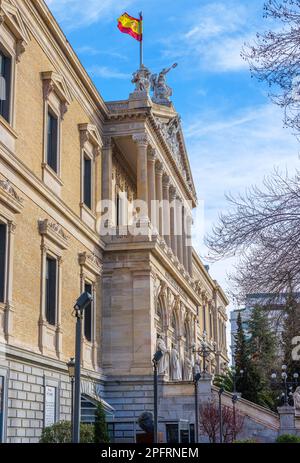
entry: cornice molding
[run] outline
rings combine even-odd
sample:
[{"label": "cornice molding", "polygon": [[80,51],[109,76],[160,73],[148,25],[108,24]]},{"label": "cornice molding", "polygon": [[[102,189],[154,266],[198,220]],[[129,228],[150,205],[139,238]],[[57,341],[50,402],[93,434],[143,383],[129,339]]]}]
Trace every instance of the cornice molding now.
[{"label": "cornice molding", "polygon": [[13,213],[21,213],[24,207],[23,203],[24,199],[19,196],[14,188],[8,179],[3,179],[5,180],[0,180],[0,201],[5,204],[6,207],[10,209]]}]

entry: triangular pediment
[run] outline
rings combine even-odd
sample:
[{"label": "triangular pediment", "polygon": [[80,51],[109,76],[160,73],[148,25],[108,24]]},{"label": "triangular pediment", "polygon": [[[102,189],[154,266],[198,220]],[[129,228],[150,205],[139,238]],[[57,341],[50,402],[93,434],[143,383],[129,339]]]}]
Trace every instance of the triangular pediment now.
[{"label": "triangular pediment", "polygon": [[0,18],[7,26],[12,32],[17,39],[24,41],[26,45],[30,39],[29,33],[23,19],[16,2],[12,0],[0,0]]},{"label": "triangular pediment", "polygon": [[43,81],[51,84],[51,89],[53,89],[60,99],[60,100],[69,104],[72,100],[72,97],[71,92],[63,76],[53,71],[42,72],[42,79]]},{"label": "triangular pediment", "polygon": [[172,114],[165,114],[167,113],[160,114],[156,113],[154,116],[156,127],[168,148],[184,182],[187,187],[196,199],[196,192],[189,162],[182,129],[180,116],[176,113],[172,111]]}]

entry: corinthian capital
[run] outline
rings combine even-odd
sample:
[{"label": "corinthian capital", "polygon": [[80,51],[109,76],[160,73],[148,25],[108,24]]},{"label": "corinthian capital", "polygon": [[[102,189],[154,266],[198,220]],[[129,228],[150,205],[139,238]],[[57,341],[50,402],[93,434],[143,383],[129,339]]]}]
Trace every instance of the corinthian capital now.
[{"label": "corinthian capital", "polygon": [[137,133],[139,134],[134,134],[133,137],[132,136],[134,142],[140,146],[144,146],[147,147],[149,143],[149,138],[147,134],[145,133]]},{"label": "corinthian capital", "polygon": [[154,148],[150,148],[150,150],[148,152],[148,160],[152,162],[155,162],[157,159],[157,152]]}]

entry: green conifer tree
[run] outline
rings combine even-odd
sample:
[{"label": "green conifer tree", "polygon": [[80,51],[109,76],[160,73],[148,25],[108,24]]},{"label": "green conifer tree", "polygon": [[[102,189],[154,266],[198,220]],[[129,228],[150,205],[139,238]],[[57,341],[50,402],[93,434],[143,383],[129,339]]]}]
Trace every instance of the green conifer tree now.
[{"label": "green conifer tree", "polygon": [[101,401],[99,401],[97,407],[97,408],[94,427],[95,431],[95,443],[109,443],[109,436],[107,428],[105,413],[103,405]]}]

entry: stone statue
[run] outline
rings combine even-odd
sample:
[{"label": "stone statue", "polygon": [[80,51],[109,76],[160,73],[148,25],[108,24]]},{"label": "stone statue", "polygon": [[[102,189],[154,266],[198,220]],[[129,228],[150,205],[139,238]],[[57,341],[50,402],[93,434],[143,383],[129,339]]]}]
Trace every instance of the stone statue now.
[{"label": "stone statue", "polygon": [[138,423],[140,427],[144,432],[149,433],[153,433],[154,429],[154,421],[152,412],[143,412],[138,418]]},{"label": "stone statue", "polygon": [[171,67],[165,68],[158,74],[151,74],[151,89],[153,92],[153,97],[152,99],[154,103],[170,106],[170,98],[172,95],[172,89],[167,85],[166,80],[166,74],[170,72],[173,69],[177,67],[177,63],[174,63]]},{"label": "stone statue", "polygon": [[201,374],[201,362],[199,358],[197,358],[195,362],[194,369],[194,375],[196,376],[197,374]]},{"label": "stone statue", "polygon": [[300,413],[300,386],[298,386],[295,391],[293,395],[294,405],[297,412]]},{"label": "stone statue", "polygon": [[131,82],[135,84],[135,92],[143,92],[148,94],[150,89],[150,81],[151,73],[148,68],[146,68],[143,64],[140,69],[133,73],[133,77]]},{"label": "stone statue", "polygon": [[163,356],[162,357],[158,363],[158,373],[159,375],[168,374],[169,367],[168,350],[164,340],[163,339],[159,334],[157,337],[157,343],[156,348],[157,350],[162,352]]},{"label": "stone statue", "polygon": [[179,381],[182,380],[182,370],[181,368],[179,354],[175,346],[174,345],[171,351],[170,365],[171,367],[171,379],[175,381]]},{"label": "stone statue", "polygon": [[184,380],[187,381],[192,381],[193,379],[193,363],[190,359],[186,357],[185,359],[184,366]]}]

